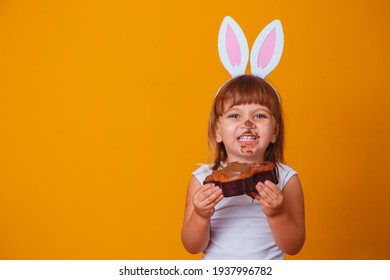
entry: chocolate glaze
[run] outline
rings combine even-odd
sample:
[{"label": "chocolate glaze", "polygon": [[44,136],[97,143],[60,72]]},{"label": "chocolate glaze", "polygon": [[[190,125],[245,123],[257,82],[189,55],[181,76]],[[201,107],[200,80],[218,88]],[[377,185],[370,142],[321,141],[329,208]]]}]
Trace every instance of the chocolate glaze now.
[{"label": "chocolate glaze", "polygon": [[256,191],[255,187],[258,182],[265,182],[267,179],[277,185],[278,179],[277,169],[274,163],[269,162],[261,163],[242,163],[234,162],[219,170],[215,171],[205,179],[204,184],[209,183],[213,183],[221,188],[225,197],[237,196],[250,193]]}]

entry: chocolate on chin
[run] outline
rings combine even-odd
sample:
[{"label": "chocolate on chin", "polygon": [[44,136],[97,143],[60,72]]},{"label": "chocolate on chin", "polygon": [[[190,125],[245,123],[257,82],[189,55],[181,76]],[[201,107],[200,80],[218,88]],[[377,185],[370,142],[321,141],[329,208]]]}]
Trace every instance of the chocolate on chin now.
[{"label": "chocolate on chin", "polygon": [[213,183],[221,188],[225,197],[237,196],[250,193],[256,191],[255,187],[258,182],[265,182],[267,179],[277,185],[278,181],[277,168],[273,162],[253,163],[245,163],[233,162],[220,169],[215,171],[210,175],[206,177],[203,183],[205,184],[209,183]]}]

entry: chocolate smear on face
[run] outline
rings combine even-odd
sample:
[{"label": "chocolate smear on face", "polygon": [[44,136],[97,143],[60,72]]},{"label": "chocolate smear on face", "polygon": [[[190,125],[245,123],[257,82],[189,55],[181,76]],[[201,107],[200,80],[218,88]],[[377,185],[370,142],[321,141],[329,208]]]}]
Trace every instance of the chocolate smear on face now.
[{"label": "chocolate smear on face", "polygon": [[[242,149],[240,149],[242,153],[250,154],[251,156],[253,153],[253,146],[255,145],[241,145],[240,148]],[[243,134],[251,134],[251,129],[249,129]],[[259,139],[259,135],[256,133],[255,135],[257,139]],[[249,119],[248,121],[250,122]]]},{"label": "chocolate smear on face", "polygon": [[253,154],[252,147],[252,145],[242,145],[241,148],[241,152],[244,153],[249,154]]},{"label": "chocolate smear on face", "polygon": [[253,123],[248,119],[249,120],[246,120],[244,124],[245,126],[245,127],[249,128],[249,131],[251,127],[252,128],[253,127]]}]

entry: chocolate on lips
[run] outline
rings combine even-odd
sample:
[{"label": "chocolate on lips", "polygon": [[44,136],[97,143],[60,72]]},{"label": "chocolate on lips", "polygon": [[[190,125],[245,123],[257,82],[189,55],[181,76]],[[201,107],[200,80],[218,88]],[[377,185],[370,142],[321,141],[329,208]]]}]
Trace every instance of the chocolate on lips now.
[{"label": "chocolate on lips", "polygon": [[248,194],[251,192],[256,191],[255,187],[258,182],[264,182],[268,180],[276,184],[278,183],[277,169],[274,163],[270,162],[256,163],[246,163],[232,162],[223,168],[215,171],[204,179],[204,184],[213,183],[221,188],[225,197],[237,196],[239,195]]}]

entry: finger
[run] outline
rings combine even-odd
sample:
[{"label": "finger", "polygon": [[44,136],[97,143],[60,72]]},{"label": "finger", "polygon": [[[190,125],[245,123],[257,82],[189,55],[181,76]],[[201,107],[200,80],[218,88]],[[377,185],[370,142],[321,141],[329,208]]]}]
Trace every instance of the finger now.
[{"label": "finger", "polygon": [[212,193],[212,189],[214,189],[214,184],[207,184],[203,186],[201,186],[199,187],[194,194],[193,199],[193,203],[199,206],[200,207],[204,207],[204,200]]},{"label": "finger", "polygon": [[269,203],[264,199],[260,197],[257,199],[260,206],[263,210],[268,207],[269,207]]},{"label": "finger", "polygon": [[258,192],[260,197],[263,199],[269,198],[268,197],[269,195],[268,194],[265,190],[266,186],[264,183],[260,182],[259,181],[255,187]]},{"label": "finger", "polygon": [[261,194],[263,198],[267,198],[267,197],[273,200],[278,200],[281,194],[281,190],[275,185],[271,182],[269,181],[267,181],[264,183],[259,184],[259,186],[261,190]]},{"label": "finger", "polygon": [[257,187],[260,191],[259,192],[260,198],[258,199],[262,209],[263,209],[263,212],[266,212],[273,208],[275,208],[274,207],[278,200],[275,198],[271,197],[266,191],[266,187],[260,185]]},{"label": "finger", "polygon": [[198,190],[197,195],[203,200],[209,196],[214,192],[216,187],[215,185],[211,183],[212,184],[207,184],[203,186]]},{"label": "finger", "polygon": [[219,202],[213,202],[216,200],[222,195],[222,190],[217,186],[210,186],[209,188],[204,190],[200,193],[198,197],[199,201],[199,206],[206,208],[208,208],[212,207],[214,207],[212,206]]},{"label": "finger", "polygon": [[268,180],[266,180],[264,184],[271,190],[277,194],[280,194],[281,193],[281,189],[276,185],[272,182]]},{"label": "finger", "polygon": [[261,207],[264,212],[271,208],[271,206],[269,202],[266,202],[268,201],[262,198],[260,198],[259,201],[259,203]]},{"label": "finger", "polygon": [[215,184],[213,183],[208,183],[202,186],[205,188],[211,188],[215,187]]},{"label": "finger", "polygon": [[194,196],[194,197],[198,197],[203,193],[208,190],[214,185],[212,184],[207,184],[205,185],[197,187],[199,188],[195,191]]},{"label": "finger", "polygon": [[206,203],[209,205],[215,206],[223,197],[223,194],[221,189],[217,186],[214,186],[216,187],[212,190],[211,191],[210,195],[205,199]]},{"label": "finger", "polygon": [[220,194],[220,196],[218,196],[216,200],[215,199],[213,203],[214,205],[214,206],[218,204],[224,197],[223,194]]}]

